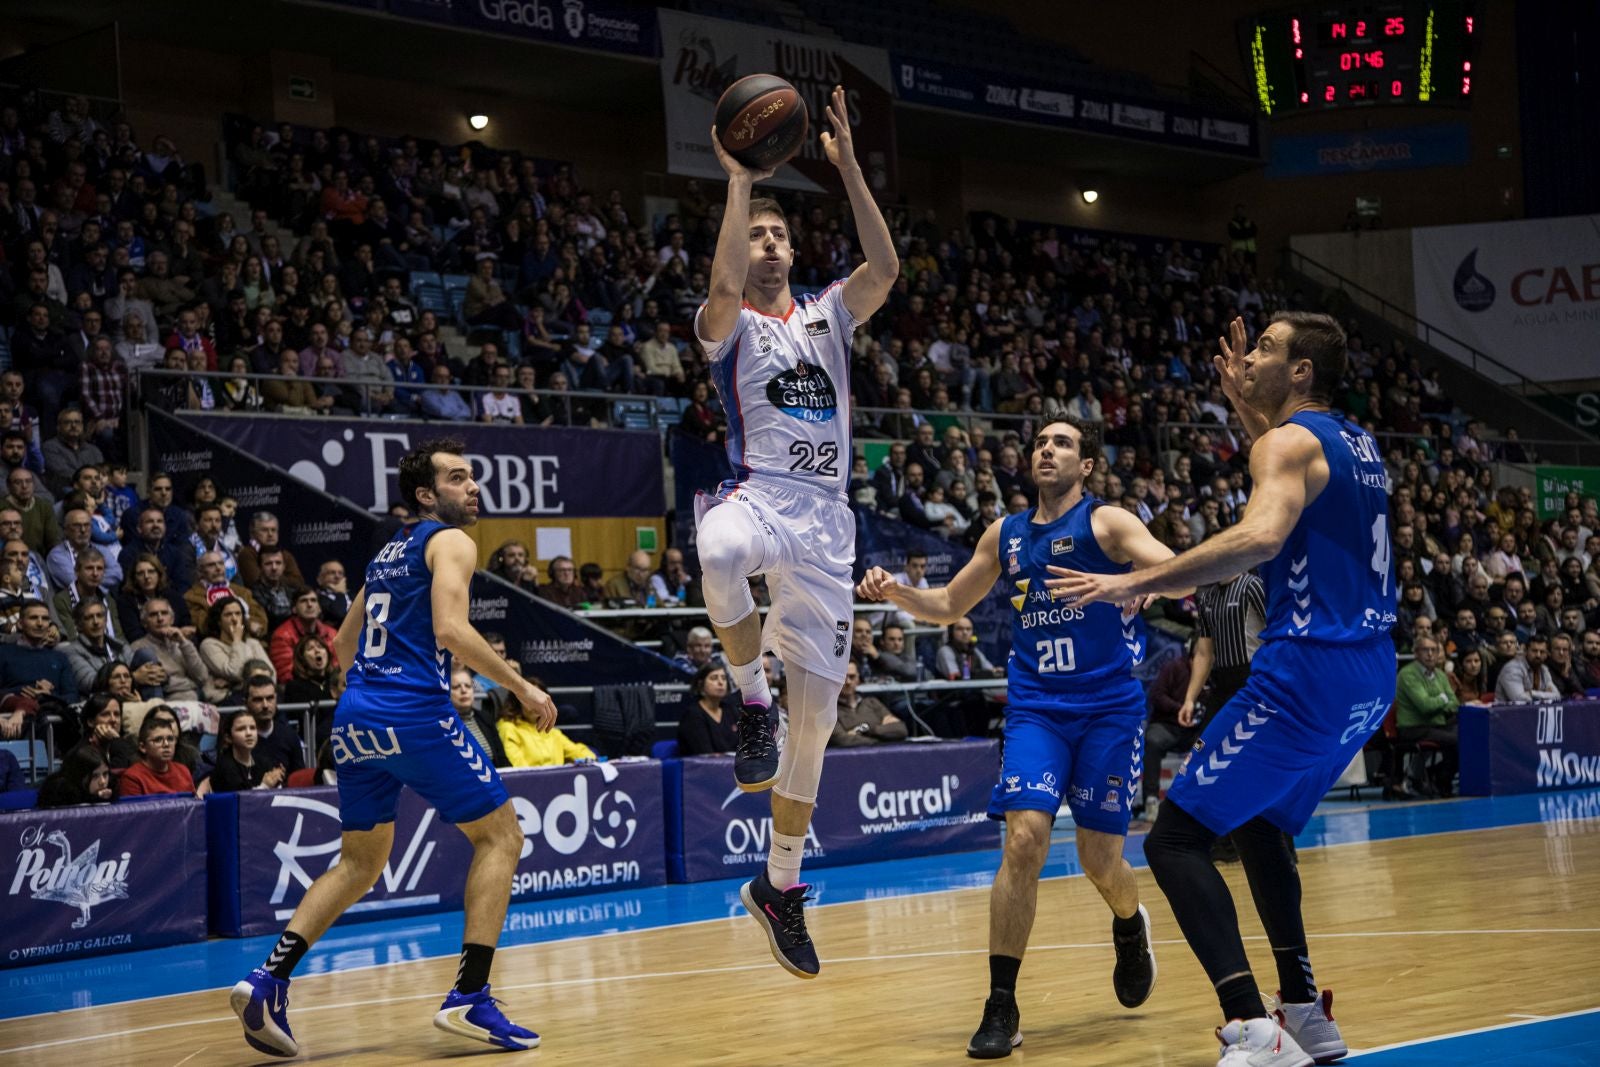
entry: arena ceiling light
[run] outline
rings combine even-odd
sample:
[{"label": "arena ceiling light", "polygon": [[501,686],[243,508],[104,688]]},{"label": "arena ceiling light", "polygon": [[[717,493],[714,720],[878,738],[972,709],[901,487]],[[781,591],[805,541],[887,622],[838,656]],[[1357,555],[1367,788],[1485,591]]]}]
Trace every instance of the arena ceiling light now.
[{"label": "arena ceiling light", "polygon": [[1078,187],[1082,200],[1087,204],[1093,204],[1097,202],[1100,197],[1100,193],[1096,187],[1095,183],[1086,181],[1079,183]]},{"label": "arena ceiling light", "polygon": [[480,131],[486,128],[489,123],[489,116],[481,114],[473,114],[468,117],[468,122],[473,130]]}]

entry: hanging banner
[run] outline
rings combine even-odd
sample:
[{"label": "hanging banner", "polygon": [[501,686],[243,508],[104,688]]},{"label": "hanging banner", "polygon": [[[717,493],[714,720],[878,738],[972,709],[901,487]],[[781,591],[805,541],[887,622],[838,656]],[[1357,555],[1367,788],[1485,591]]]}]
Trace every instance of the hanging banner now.
[{"label": "hanging banner", "polygon": [[654,57],[657,50],[656,26],[652,11],[613,2],[589,0],[368,0],[360,6],[385,6],[393,15],[448,25],[496,35],[522,38],[551,44]]},{"label": "hanging banner", "polygon": [[1478,371],[1504,383],[1516,380],[1513,371],[1533,381],[1550,382],[1600,378],[1600,224],[1600,215],[1419,228],[1411,232],[1417,318],[1435,328],[1425,334],[1430,344],[1472,366],[1470,346],[1510,369],[1476,361]]},{"label": "hanging banner", "polygon": [[1470,158],[1469,124],[1462,122],[1397,128],[1309,134],[1278,134],[1273,137],[1266,177],[1275,178],[1466,165]]},{"label": "hanging banner", "polygon": [[0,968],[204,940],[206,933],[206,837],[202,802],[185,798],[19,812],[0,815],[0,872],[4,878],[4,922],[0,924]]},{"label": "hanging banner", "polygon": [[[500,771],[525,839],[513,883],[513,902],[662,884],[665,880],[661,772],[658,761]],[[227,936],[250,936],[280,930],[312,881],[338,861],[340,838],[338,795],[334,786],[307,790],[258,790],[237,795],[238,920],[213,931]],[[346,912],[349,918],[386,917],[390,914],[461,909],[472,848],[466,838],[409,788],[401,792],[395,823],[395,847],[373,890]]]},{"label": "hanging banner", "polygon": [[766,184],[815,192],[838,192],[842,186],[836,169],[825,158],[817,135],[828,127],[824,112],[836,84],[845,87],[856,154],[872,193],[881,199],[893,193],[897,186],[893,99],[888,57],[884,50],[772,28],[711,18],[663,8],[658,12],[662,46],[661,67],[669,172],[710,179],[726,178],[709,142],[716,104],[725,88],[743,76],[765,72],[784,78],[797,88],[809,111],[809,129],[803,149]]},{"label": "hanging banner", "polygon": [[[998,847],[1000,824],[987,818],[989,795],[999,773],[999,742],[988,740],[921,744],[889,744],[870,748],[830,749],[825,754],[822,791],[806,837],[805,866],[813,868],[881,860],[887,855],[906,857]],[[731,757],[699,757],[668,763],[668,803],[681,817],[668,838],[669,866],[673,881],[698,881],[751,876],[766,862],[772,831],[770,800],[763,794],[742,792],[734,782]]]}]

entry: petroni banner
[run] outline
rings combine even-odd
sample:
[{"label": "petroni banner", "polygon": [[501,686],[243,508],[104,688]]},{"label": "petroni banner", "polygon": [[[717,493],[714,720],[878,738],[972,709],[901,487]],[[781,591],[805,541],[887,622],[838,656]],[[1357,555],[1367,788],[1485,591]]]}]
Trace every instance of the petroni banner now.
[{"label": "petroni banner", "polygon": [[204,805],[192,799],[119,804],[0,814],[0,856],[6,857],[4,923],[0,923],[0,968],[204,940],[206,904]]},{"label": "petroni banner", "polygon": [[[1427,340],[1449,355],[1470,362],[1471,354],[1461,345],[1439,336],[1439,330],[1535,381],[1551,382],[1600,377],[1600,220],[1599,215],[1414,229],[1411,236],[1417,318],[1435,328]],[[1516,379],[1511,371],[1479,363],[1479,371],[1505,383]]]}]

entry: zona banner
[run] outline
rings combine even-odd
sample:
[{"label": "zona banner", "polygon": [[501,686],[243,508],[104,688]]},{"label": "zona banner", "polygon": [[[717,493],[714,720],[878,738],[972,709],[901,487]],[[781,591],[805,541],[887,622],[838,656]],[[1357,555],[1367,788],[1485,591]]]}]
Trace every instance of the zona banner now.
[{"label": "zona banner", "polygon": [[[1548,382],[1600,377],[1600,346],[1594,342],[1600,330],[1600,215],[1414,229],[1412,242],[1417,317],[1534,380]],[[1434,334],[1432,343],[1446,353],[1466,360],[1467,352]],[[1503,382],[1512,380],[1510,373],[1482,365],[1480,371]]]},{"label": "zona banner", "polygon": [[887,53],[879,49],[765,27],[700,16],[663,8],[659,12],[662,47],[661,74],[667,129],[668,169],[673,173],[712,179],[725,178],[709,143],[716,102],[728,85],[747,74],[772,73],[794,84],[809,109],[809,130],[803,150],[771,179],[769,184],[815,192],[838,189],[839,178],[823,154],[817,135],[826,127],[824,109],[836,84],[845,87],[857,157],[871,190],[881,198],[897,189],[893,97]]}]

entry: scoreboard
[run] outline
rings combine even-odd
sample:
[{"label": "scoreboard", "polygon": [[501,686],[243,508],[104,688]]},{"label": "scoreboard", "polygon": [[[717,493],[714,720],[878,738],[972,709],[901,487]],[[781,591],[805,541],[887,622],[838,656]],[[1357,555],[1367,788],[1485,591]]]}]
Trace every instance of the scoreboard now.
[{"label": "scoreboard", "polygon": [[1475,42],[1482,31],[1471,0],[1388,0],[1380,2],[1311,6],[1249,17],[1240,21],[1241,42],[1254,95],[1264,115],[1277,116],[1317,109],[1393,104],[1466,106],[1473,95]]}]

